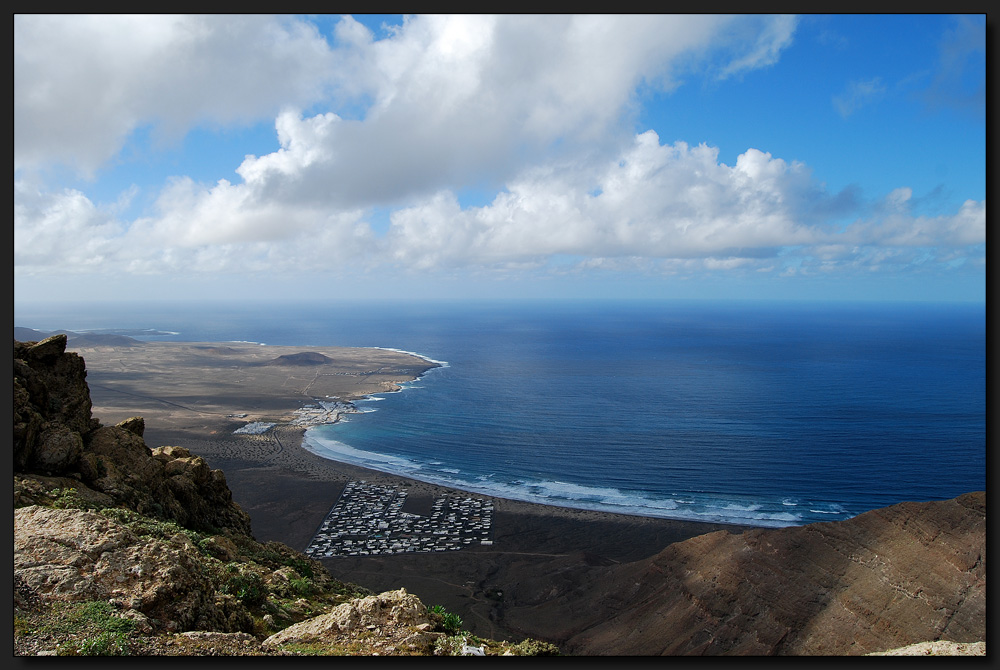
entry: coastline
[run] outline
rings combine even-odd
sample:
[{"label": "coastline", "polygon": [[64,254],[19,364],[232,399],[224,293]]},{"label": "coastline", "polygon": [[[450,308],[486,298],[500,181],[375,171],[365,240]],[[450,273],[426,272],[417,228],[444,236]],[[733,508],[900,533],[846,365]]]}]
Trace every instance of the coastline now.
[{"label": "coastline", "polygon": [[492,545],[464,547],[456,551],[364,556],[344,556],[319,559],[335,578],[379,592],[403,588],[419,597],[427,606],[440,605],[464,619],[465,628],[476,635],[516,640],[533,635],[517,626],[518,616],[505,617],[506,608],[516,608],[568,575],[650,558],[674,543],[716,531],[739,533],[754,527],[628,515],[578,509],[486,496],[330,460],[313,454],[301,446],[304,427],[279,426],[263,435],[201,436],[187,432],[164,431],[147,426],[148,445],[178,444],[205,458],[211,468],[222,470],[235,500],[251,517],[253,534],[260,542],[277,541],[303,552],[349,481],[363,481],[406,491],[411,510],[429,509],[432,501],[446,495],[475,496],[493,501]]},{"label": "coastline", "polygon": [[[590,510],[524,501],[481,494],[324,458],[302,447],[306,427],[280,424],[263,435],[231,435],[206,438],[185,431],[163,430],[147,425],[146,438],[149,445],[172,444],[186,447],[205,458],[212,468],[222,470],[237,502],[251,515],[255,535],[262,541],[276,540],[302,551],[349,481],[361,481],[404,489],[410,497],[427,498],[448,495],[474,496],[491,500],[495,505],[498,540],[507,537],[502,523],[511,517],[534,519],[537,524],[554,523],[618,525],[638,534],[648,534],[649,538],[635,538],[628,544],[609,550],[607,538],[598,536],[586,538],[568,536],[561,540],[552,539],[550,550],[566,552],[601,549],[605,553],[613,554],[616,561],[636,560],[660,550],[671,542],[718,530],[738,532],[756,526],[682,520]],[[523,548],[520,539],[514,547]]]},{"label": "coastline", "polygon": [[[145,419],[148,446],[180,445],[205,458],[212,468],[224,471],[237,502],[250,513],[259,539],[280,541],[302,551],[348,482],[360,480],[407,489],[411,497],[423,499],[438,495],[473,495],[495,501],[498,523],[509,516],[581,524],[597,522],[644,532],[650,539],[632,538],[629,551],[581,538],[551,542],[557,551],[599,551],[621,561],[656,552],[669,542],[718,529],[738,530],[754,526],[708,521],[682,520],[558,506],[474,492],[331,459],[314,453],[303,444],[309,427],[334,422],[358,400],[377,394],[399,392],[431,370],[449,365],[413,352],[385,348],[299,347],[231,342],[135,343],[126,347],[88,345],[75,349],[85,358],[95,417],[107,426],[138,414]],[[252,424],[268,427],[261,432],[235,433]]]},{"label": "coastline", "polygon": [[[403,587],[429,605],[439,604],[465,619],[467,631],[486,637],[517,639],[529,634],[505,623],[504,608],[518,606],[569,573],[650,558],[673,543],[715,531],[740,532],[753,526],[659,518],[569,508],[474,493],[323,458],[302,446],[308,421],[295,426],[296,410],[322,401],[351,402],[368,395],[395,390],[437,365],[411,354],[370,349],[318,349],[333,358],[322,366],[267,365],[277,354],[284,355],[297,348],[213,343],[175,343],[124,348],[98,347],[80,350],[86,362],[95,418],[107,426],[137,415],[145,419],[144,439],[150,448],[169,445],[185,447],[223,473],[235,500],[251,517],[253,535],[261,542],[276,541],[303,552],[349,481],[361,481],[405,490],[410,512],[427,515],[433,502],[444,495],[473,496],[493,502],[491,543],[442,552],[320,558],[336,578],[379,592]],[[252,422],[276,424],[262,433],[235,433]],[[529,595],[518,595],[516,585],[533,589]]]}]

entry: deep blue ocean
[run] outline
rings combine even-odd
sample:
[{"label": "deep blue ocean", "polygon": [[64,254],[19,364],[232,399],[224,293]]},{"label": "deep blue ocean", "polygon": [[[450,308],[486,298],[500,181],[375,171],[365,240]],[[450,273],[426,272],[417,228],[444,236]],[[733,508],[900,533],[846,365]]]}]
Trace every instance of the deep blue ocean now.
[{"label": "deep blue ocean", "polygon": [[901,501],[944,499],[986,487],[985,304],[638,302],[368,302],[149,306],[123,305],[15,306],[15,325],[44,330],[152,330],[139,339],[171,341],[246,341],[295,346],[376,346],[413,352],[442,364],[399,392],[364,400],[346,422],[309,430],[305,446],[325,457],[476,492],[541,503],[660,517],[777,526],[836,520]]}]

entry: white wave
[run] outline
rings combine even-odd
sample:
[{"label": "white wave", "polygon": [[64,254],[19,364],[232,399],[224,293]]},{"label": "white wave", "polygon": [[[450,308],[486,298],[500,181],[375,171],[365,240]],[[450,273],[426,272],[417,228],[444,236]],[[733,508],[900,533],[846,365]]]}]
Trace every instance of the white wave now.
[{"label": "white wave", "polygon": [[392,474],[399,474],[404,471],[407,476],[411,476],[412,472],[421,468],[420,464],[405,458],[397,457],[356,449],[342,442],[318,436],[314,428],[310,428],[305,431],[302,443],[302,447],[319,456],[333,460],[344,462]]},{"label": "white wave", "polygon": [[433,363],[441,367],[450,367],[449,363],[445,361],[441,361],[433,359],[425,355],[415,352],[389,347],[371,347],[378,349],[411,355],[422,359],[431,363]]},{"label": "white wave", "polygon": [[735,503],[729,503],[723,506],[723,509],[733,512],[753,512],[760,509],[760,505],[756,504],[748,504],[750,505]]},{"label": "white wave", "polygon": [[807,522],[801,514],[782,511],[782,503],[760,503],[709,494],[662,497],[610,487],[592,486],[557,480],[497,480],[495,474],[465,475],[457,468],[439,467],[445,463],[438,460],[421,463],[410,459],[357,449],[309,429],[303,439],[303,447],[322,457],[435,484],[489,496],[562,507],[649,517],[764,527],[782,527],[800,525]]}]

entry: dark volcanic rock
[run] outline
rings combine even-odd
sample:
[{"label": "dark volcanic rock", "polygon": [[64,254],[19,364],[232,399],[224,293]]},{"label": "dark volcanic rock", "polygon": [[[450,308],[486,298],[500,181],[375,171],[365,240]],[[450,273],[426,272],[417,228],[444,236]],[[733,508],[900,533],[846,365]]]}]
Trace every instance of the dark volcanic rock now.
[{"label": "dark volcanic rock", "polygon": [[69,445],[73,440],[66,433],[84,434],[92,430],[91,402],[84,361],[78,355],[65,352],[66,335],[55,335],[39,342],[14,342],[14,458],[15,470],[26,468],[49,473],[64,472],[73,467],[83,445]]},{"label": "dark volcanic rock", "polygon": [[280,356],[264,364],[267,365],[277,365],[308,366],[324,365],[334,362],[330,358],[323,354],[316,352],[301,352],[299,353]]},{"label": "dark volcanic rock", "polygon": [[143,514],[174,521],[193,529],[211,531],[228,530],[247,536],[251,534],[249,516],[234,502],[223,473],[209,468],[204,460],[179,447],[162,447],[152,451],[143,440],[144,420],[135,416],[114,426],[103,426],[91,416],[91,403],[84,361],[79,355],[66,351],[66,334],[58,334],[39,342],[14,343],[14,473],[32,477],[69,476],[78,480],[78,487],[91,489]]}]

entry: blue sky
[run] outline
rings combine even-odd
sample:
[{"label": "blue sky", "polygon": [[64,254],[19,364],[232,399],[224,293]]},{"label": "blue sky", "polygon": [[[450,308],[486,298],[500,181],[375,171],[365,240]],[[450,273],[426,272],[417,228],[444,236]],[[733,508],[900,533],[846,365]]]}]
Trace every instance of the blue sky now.
[{"label": "blue sky", "polygon": [[985,19],[984,15],[626,16],[216,16],[16,15],[14,23],[14,301],[25,303],[58,298],[109,300],[559,297],[985,301]]}]

